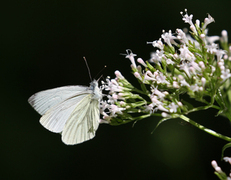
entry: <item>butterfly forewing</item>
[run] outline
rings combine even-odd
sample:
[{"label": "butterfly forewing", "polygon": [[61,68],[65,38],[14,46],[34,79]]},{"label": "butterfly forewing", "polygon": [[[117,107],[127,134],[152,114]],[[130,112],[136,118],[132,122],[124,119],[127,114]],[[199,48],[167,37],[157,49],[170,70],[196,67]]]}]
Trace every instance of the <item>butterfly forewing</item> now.
[{"label": "butterfly forewing", "polygon": [[56,105],[67,99],[77,95],[77,94],[82,93],[88,89],[88,87],[84,86],[63,86],[65,87],[61,87],[47,90],[39,92],[31,96],[28,101],[31,105],[38,113],[42,115],[44,114],[50,109]]},{"label": "butterfly forewing", "polygon": [[99,119],[100,115],[99,106],[99,102],[102,97],[102,91],[98,88],[98,84],[95,80],[90,83],[90,87],[80,86],[66,86],[43,91],[37,93],[30,97],[28,101],[37,112],[42,115],[40,122],[44,127],[53,132],[60,133],[62,132],[62,141],[66,144],[77,144],[88,140],[93,138],[97,129],[99,125]]}]

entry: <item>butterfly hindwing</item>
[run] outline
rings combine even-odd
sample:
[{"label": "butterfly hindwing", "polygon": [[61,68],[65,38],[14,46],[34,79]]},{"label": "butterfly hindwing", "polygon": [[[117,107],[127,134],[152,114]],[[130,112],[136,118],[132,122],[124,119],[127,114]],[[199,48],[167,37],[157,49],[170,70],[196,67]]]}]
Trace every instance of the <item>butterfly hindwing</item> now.
[{"label": "butterfly hindwing", "polygon": [[78,144],[93,138],[95,136],[95,132],[97,129],[99,125],[99,101],[94,99],[92,99],[92,94],[87,95],[89,96],[84,97],[84,98],[81,103],[78,104],[68,120],[66,124],[62,133],[62,141],[66,144]]},{"label": "butterfly hindwing", "polygon": [[84,93],[76,95],[76,96],[70,98],[63,101],[47,111],[40,119],[40,122],[44,127],[53,132],[59,133],[63,131],[65,125],[67,120],[68,120],[71,115],[71,114],[79,103],[81,103],[83,98],[89,95],[85,91]]},{"label": "butterfly hindwing", "polygon": [[81,86],[66,86],[47,90],[39,92],[31,96],[28,101],[31,105],[38,113],[42,115],[40,119],[40,123],[46,128],[51,131],[57,133],[61,133],[62,137],[62,141],[66,144],[78,144],[93,138],[97,129],[99,125],[100,112],[99,107],[99,102],[102,97],[102,93],[100,88],[98,86],[98,82],[95,80],[91,82],[89,87]]}]

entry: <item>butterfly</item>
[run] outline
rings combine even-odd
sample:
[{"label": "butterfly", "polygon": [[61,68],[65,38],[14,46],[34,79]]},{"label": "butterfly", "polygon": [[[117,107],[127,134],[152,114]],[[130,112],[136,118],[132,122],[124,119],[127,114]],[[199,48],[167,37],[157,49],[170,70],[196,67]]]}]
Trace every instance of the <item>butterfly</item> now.
[{"label": "butterfly", "polygon": [[74,86],[65,86],[47,90],[39,92],[31,96],[28,100],[29,104],[41,115],[40,122],[44,127],[52,132],[57,133],[61,133],[62,140],[65,144],[70,145],[78,144],[91,139],[94,137],[100,121],[100,110],[99,104],[102,97],[102,90],[98,87],[98,83],[96,80],[92,80],[89,87],[85,86],[78,85]]}]

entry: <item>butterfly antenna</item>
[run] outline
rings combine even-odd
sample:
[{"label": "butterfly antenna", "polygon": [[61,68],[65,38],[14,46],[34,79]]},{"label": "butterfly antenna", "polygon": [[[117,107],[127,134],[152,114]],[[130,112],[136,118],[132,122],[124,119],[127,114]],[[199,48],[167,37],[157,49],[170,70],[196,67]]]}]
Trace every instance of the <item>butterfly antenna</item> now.
[{"label": "butterfly antenna", "polygon": [[92,81],[92,77],[90,71],[87,61],[85,57],[83,57],[84,60],[86,64],[88,71],[91,82]]},{"label": "butterfly antenna", "polygon": [[[107,66],[106,65],[97,73],[96,78]],[[103,76],[102,74],[98,79],[97,81]]]}]

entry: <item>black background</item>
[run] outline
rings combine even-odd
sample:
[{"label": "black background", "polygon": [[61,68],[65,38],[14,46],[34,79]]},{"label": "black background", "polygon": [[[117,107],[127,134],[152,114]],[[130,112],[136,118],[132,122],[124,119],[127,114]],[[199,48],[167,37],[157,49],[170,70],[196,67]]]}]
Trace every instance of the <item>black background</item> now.
[{"label": "black background", "polygon": [[[0,4],[0,70],[1,98],[0,135],[1,139],[0,152],[0,179],[7,179],[94,179],[161,179],[194,180],[217,179],[210,164],[214,158],[229,173],[229,165],[219,161],[222,146],[227,143],[187,124],[182,124],[180,120],[173,120],[165,122],[152,134],[151,133],[159,119],[151,118],[140,121],[133,128],[131,124],[115,127],[107,125],[100,125],[96,136],[93,140],[74,146],[66,146],[61,142],[60,135],[49,132],[39,124],[39,115],[28,105],[27,100],[33,93],[50,88],[74,84],[89,85],[90,81],[86,66],[82,57],[86,56],[93,78],[106,65],[103,75],[114,77],[114,71],[118,69],[132,82],[136,82],[130,72],[130,62],[121,55],[127,48],[131,49],[146,61],[150,56],[150,52],[154,49],[145,42],[159,39],[163,29],[173,31],[177,28],[189,27],[182,20],[180,12],[187,8],[189,13],[194,15],[194,21],[199,18],[202,22],[209,12],[217,21],[209,26],[209,35],[220,35],[221,30],[225,29],[231,32],[231,13],[229,0],[184,1],[180,0],[171,1],[141,0],[133,1],[119,0],[115,1],[71,0],[55,0],[45,1],[23,0],[21,1],[8,1]],[[231,128],[227,119],[220,117],[215,117],[217,111],[210,110],[190,115],[193,119],[202,124],[226,135],[231,136]]]}]

